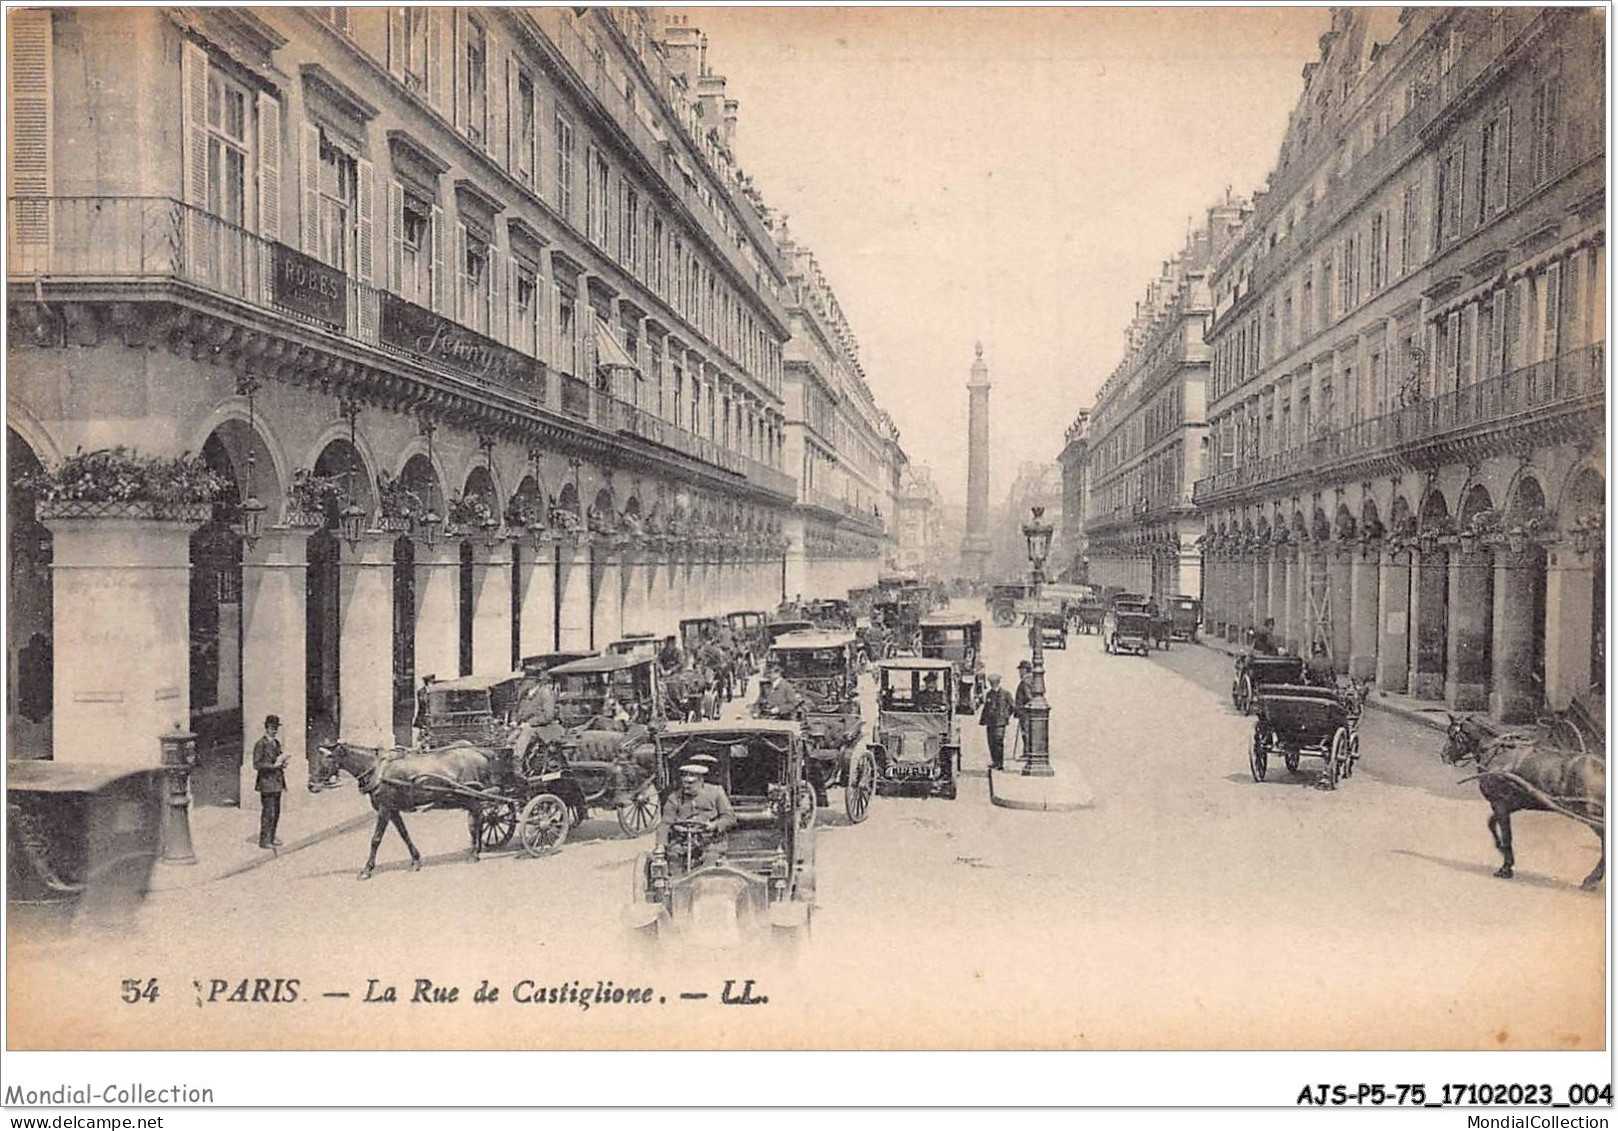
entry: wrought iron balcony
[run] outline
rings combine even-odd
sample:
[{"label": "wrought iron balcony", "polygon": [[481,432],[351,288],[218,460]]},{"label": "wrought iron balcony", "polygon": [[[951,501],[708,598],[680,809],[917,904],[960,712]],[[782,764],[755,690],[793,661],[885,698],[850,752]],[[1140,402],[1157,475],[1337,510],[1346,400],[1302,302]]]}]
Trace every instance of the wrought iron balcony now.
[{"label": "wrought iron balcony", "polygon": [[1248,461],[1197,481],[1192,498],[1197,506],[1207,506],[1250,487],[1275,484],[1298,476],[1324,479],[1366,463],[1392,458],[1414,463],[1421,454],[1448,441],[1549,422],[1569,412],[1590,412],[1600,419],[1604,405],[1604,342],[1581,348],[1322,435],[1308,443]]}]

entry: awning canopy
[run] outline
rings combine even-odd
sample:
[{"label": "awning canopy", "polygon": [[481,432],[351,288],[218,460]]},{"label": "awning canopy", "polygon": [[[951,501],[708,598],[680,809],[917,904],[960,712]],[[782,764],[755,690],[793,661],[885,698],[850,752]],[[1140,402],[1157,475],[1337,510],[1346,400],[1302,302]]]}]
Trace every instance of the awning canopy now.
[{"label": "awning canopy", "polygon": [[595,338],[597,362],[598,366],[604,369],[624,368],[635,372],[637,377],[641,376],[638,364],[613,334],[608,326],[601,318],[597,317],[595,324]]}]

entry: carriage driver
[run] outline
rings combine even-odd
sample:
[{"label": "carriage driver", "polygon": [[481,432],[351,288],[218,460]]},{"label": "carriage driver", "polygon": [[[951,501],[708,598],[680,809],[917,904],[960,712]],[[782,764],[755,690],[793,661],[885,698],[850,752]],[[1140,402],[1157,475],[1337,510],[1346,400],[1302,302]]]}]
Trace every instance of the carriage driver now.
[{"label": "carriage driver", "polygon": [[665,851],[671,830],[676,823],[697,822],[705,826],[711,842],[716,844],[737,822],[728,796],[722,787],[707,782],[706,777],[717,761],[712,755],[698,755],[679,768],[679,786],[664,803],[661,820],[656,835],[658,852]]}]

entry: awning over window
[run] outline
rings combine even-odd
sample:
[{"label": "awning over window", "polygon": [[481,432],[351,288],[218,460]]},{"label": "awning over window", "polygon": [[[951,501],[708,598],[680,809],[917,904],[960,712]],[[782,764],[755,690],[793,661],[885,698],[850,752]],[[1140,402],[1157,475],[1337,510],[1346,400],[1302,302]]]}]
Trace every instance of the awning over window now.
[{"label": "awning over window", "polygon": [[600,368],[609,370],[617,368],[623,368],[633,371],[637,377],[641,376],[637,362],[630,355],[601,318],[597,317],[595,323],[595,338],[597,363]]}]

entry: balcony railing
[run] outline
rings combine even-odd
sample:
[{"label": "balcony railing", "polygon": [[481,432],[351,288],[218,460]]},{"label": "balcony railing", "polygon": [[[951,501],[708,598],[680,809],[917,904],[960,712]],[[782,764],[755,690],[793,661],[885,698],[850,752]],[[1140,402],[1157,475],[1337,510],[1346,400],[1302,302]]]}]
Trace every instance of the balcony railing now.
[{"label": "balcony railing", "polygon": [[1334,466],[1441,439],[1451,434],[1482,427],[1512,424],[1547,411],[1603,397],[1605,373],[1604,342],[1587,346],[1319,436],[1307,443],[1249,461],[1197,481],[1192,498],[1199,506],[1232,491],[1308,471],[1328,471]]},{"label": "balcony railing", "polygon": [[[164,197],[54,197],[10,199],[8,280],[45,279],[114,284],[176,280],[272,311],[278,315],[436,368],[429,359],[383,340],[381,311],[386,292],[306,259],[294,250],[262,238],[192,206]],[[794,494],[794,482],[781,472],[651,416],[574,377],[552,372],[535,359],[521,377],[481,377],[448,368],[456,379],[484,389],[496,390],[531,405],[547,407],[607,432],[639,436],[697,460],[740,475],[782,495]],[[325,307],[305,301],[297,308],[277,299],[275,275],[277,259],[303,261],[333,290]]]}]

